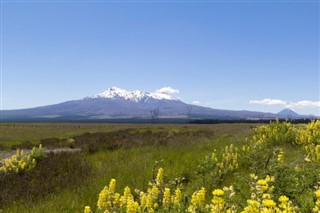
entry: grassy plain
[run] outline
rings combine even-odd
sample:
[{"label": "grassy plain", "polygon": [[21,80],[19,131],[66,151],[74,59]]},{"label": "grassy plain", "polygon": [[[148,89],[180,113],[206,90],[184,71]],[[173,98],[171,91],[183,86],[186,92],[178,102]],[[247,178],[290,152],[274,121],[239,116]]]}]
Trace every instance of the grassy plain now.
[{"label": "grassy plain", "polygon": [[[40,198],[35,199],[23,198],[12,203],[6,203],[3,208],[4,212],[82,212],[85,205],[90,205],[95,208],[97,200],[97,196],[103,187],[113,178],[118,179],[118,188],[121,189],[128,185],[133,188],[142,189],[146,189],[146,183],[152,179],[154,166],[156,161],[160,162],[157,168],[160,166],[164,168],[167,178],[184,177],[191,181],[193,180],[195,175],[194,171],[202,160],[215,149],[222,149],[225,145],[232,144],[243,144],[251,132],[254,125],[250,124],[227,124],[205,125],[167,125],[163,124],[159,125],[118,124],[58,123],[16,123],[14,124],[1,124],[1,138],[0,143],[8,146],[30,140],[37,144],[42,139],[55,137],[60,138],[75,137],[86,133],[109,132],[117,132],[121,133],[114,140],[130,142],[130,134],[132,134],[133,143],[141,142],[139,146],[132,146],[118,147],[112,150],[105,149],[82,153],[82,157],[92,166],[92,170],[85,184],[56,190]],[[194,185],[187,190],[193,190],[198,186]],[[120,138],[122,134],[126,138]]]},{"label": "grassy plain", "polygon": [[[208,129],[217,129],[218,132],[222,127],[222,129],[230,125],[226,124],[214,125],[199,125],[169,124],[120,124],[98,123],[0,123],[0,144],[5,145],[17,144],[22,142],[29,141],[37,143],[42,139],[55,137],[60,138],[64,138],[71,137],[86,133],[105,132],[121,130],[126,129],[147,129],[164,128],[168,129],[181,128],[192,128],[199,129],[203,128]],[[240,128],[243,126],[253,126],[249,124],[244,124],[242,125],[236,125]],[[232,128],[225,129],[228,130],[237,131]]]},{"label": "grassy plain", "polygon": [[[217,171],[206,168],[202,173],[202,167],[212,166],[211,155],[214,151],[218,156],[225,152],[225,147],[232,144],[240,149],[244,145],[248,146],[253,138],[253,129],[261,124],[224,124],[202,125],[168,124],[110,124],[76,123],[14,123],[1,125],[1,137],[0,144],[5,144],[2,153],[12,148],[28,148],[29,144],[24,141],[29,140],[36,144],[41,142],[45,148],[58,149],[70,147],[83,150],[81,152],[50,154],[33,170],[25,174],[15,175],[8,179],[6,175],[0,175],[0,208],[5,212],[82,212],[88,204],[95,213],[99,193],[109,182],[114,177],[117,181],[117,190],[121,192],[127,185],[132,189],[146,190],[149,182],[155,178],[156,170],[161,166],[165,172],[165,182],[172,184],[179,182],[182,190],[189,197],[203,186],[210,192],[217,187],[235,185],[235,189],[239,195],[237,202],[242,209],[250,195],[249,174],[255,172],[261,177],[270,174],[282,181],[275,182],[276,188],[274,193],[278,196],[284,193],[297,202],[302,212],[309,212],[313,204],[313,190],[317,180],[318,164],[305,164],[304,160],[306,153],[302,146],[293,145],[295,135],[291,135],[290,131],[285,129],[289,124],[274,124],[275,129],[261,134],[270,134],[270,143],[260,146],[251,145],[252,150],[242,156],[239,160],[239,167],[233,171],[227,169],[223,178],[211,181]],[[277,156],[280,150],[285,153],[285,159],[283,164],[277,163]],[[72,137],[74,141],[71,147],[67,139]],[[295,188],[296,181],[300,181],[301,187]],[[279,138],[272,142],[274,137]],[[211,163],[203,163],[209,160]],[[299,166],[300,171],[296,170]]]}]

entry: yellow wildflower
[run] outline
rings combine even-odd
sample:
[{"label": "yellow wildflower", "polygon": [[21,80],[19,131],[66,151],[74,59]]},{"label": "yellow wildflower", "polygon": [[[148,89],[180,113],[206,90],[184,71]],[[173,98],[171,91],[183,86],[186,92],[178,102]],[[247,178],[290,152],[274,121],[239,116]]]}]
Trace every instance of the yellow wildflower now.
[{"label": "yellow wildflower", "polygon": [[271,195],[267,193],[264,193],[262,196],[263,199],[270,199],[271,197]]},{"label": "yellow wildflower", "polygon": [[289,201],[289,198],[283,195],[281,197],[280,195],[279,201],[283,203],[285,203]]},{"label": "yellow wildflower", "polygon": [[154,198],[153,197],[151,193],[149,193],[147,194],[146,205],[148,209],[152,209],[153,207]]},{"label": "yellow wildflower", "polygon": [[147,196],[144,192],[140,192],[140,199],[141,207],[143,208],[147,206]]},{"label": "yellow wildflower", "polygon": [[109,202],[108,204],[110,194],[109,191],[108,187],[106,185],[103,190],[100,192],[97,204],[98,209],[103,210],[109,207]]},{"label": "yellow wildflower", "polygon": [[220,189],[216,189],[211,193],[215,196],[220,196],[224,195],[224,191]]},{"label": "yellow wildflower", "polygon": [[115,179],[111,179],[110,183],[109,184],[109,190],[111,194],[115,193],[116,184],[116,180]]},{"label": "yellow wildflower", "polygon": [[200,209],[204,207],[205,197],[205,192],[206,194],[205,188],[202,188],[202,189],[194,193],[193,194],[191,200],[191,206],[194,206],[196,210],[197,209]]},{"label": "yellow wildflower", "polygon": [[174,205],[175,206],[179,206],[182,198],[181,191],[178,187],[175,191],[175,195],[173,197],[173,201],[172,201]]},{"label": "yellow wildflower", "polygon": [[84,213],[92,213],[90,206],[85,206]]},{"label": "yellow wildflower", "polygon": [[136,213],[139,209],[139,204],[132,199],[129,199],[127,203],[127,207],[126,212],[129,213]]},{"label": "yellow wildflower", "polygon": [[262,204],[266,207],[275,207],[276,205],[276,203],[271,199],[264,199],[262,202]]},{"label": "yellow wildflower", "polygon": [[268,182],[264,179],[261,179],[257,181],[257,184],[262,185],[266,185],[267,183]]},{"label": "yellow wildflower", "polygon": [[165,188],[163,196],[163,206],[165,210],[168,210],[170,206],[171,195],[170,190],[169,188]]},{"label": "yellow wildflower", "polygon": [[163,182],[163,170],[164,169],[160,168],[159,167],[156,179],[156,182],[157,186],[162,186]]}]

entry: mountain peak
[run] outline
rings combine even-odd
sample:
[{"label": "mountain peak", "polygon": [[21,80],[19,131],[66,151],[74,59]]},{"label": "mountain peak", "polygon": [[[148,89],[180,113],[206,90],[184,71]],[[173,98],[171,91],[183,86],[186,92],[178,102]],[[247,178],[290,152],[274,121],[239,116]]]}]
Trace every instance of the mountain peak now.
[{"label": "mountain peak", "polygon": [[287,108],[286,108],[282,110],[278,113],[277,114],[277,115],[285,117],[292,117],[290,118],[295,117],[299,117],[300,115],[295,112],[291,109]]},{"label": "mountain peak", "polygon": [[149,100],[149,99],[164,100],[178,100],[170,94],[175,93],[179,90],[175,90],[169,87],[165,87],[160,89],[153,93],[138,91],[140,90],[135,90],[131,91],[113,86],[109,88],[103,92],[98,94],[91,97],[89,98],[99,98],[118,99],[122,99],[137,102],[145,102]]}]

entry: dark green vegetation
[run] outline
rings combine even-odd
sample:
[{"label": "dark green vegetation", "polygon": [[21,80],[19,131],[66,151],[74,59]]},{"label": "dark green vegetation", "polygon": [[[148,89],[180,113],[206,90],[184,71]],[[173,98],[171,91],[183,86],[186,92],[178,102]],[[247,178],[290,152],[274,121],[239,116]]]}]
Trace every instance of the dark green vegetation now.
[{"label": "dark green vegetation", "polygon": [[88,180],[88,175],[90,172],[90,166],[81,155],[73,153],[62,153],[56,154],[50,153],[37,164],[36,168],[21,174],[4,173],[0,173],[0,206],[1,206],[22,200],[31,203],[53,193],[61,191],[63,188],[67,187],[71,189],[78,187],[79,184],[86,184]]},{"label": "dark green vegetation", "polygon": [[[184,193],[189,195],[203,186],[209,191],[215,188],[234,184],[236,192],[241,195],[237,201],[241,207],[251,193],[248,185],[250,173],[254,173],[262,178],[269,174],[275,176],[275,196],[285,194],[291,199],[296,201],[303,212],[308,212],[313,204],[313,189],[318,179],[319,165],[315,163],[306,164],[304,160],[306,153],[302,146],[295,143],[298,133],[289,125],[276,125],[270,129],[266,129],[252,130],[257,124],[175,125],[122,125],[100,124],[55,124],[49,128],[50,124],[16,124],[17,132],[16,136],[11,136],[14,132],[13,124],[1,124],[2,133],[1,138],[15,137],[17,142],[13,143],[9,140],[3,141],[6,145],[3,152],[7,152],[8,147],[28,148],[29,144],[25,142],[25,135],[28,140],[33,139],[32,144],[41,142],[45,148],[55,149],[64,148],[81,149],[82,152],[72,153],[49,154],[33,170],[25,174],[12,176],[9,181],[5,175],[1,177],[0,188],[6,188],[6,195],[2,199],[1,204],[5,212],[83,212],[84,206],[89,205],[95,210],[99,192],[114,177],[117,181],[117,186],[120,192],[127,184],[132,190],[137,189],[146,190],[146,183],[154,177],[155,170],[160,167],[165,170],[165,182],[174,185],[179,184]],[[216,162],[211,159],[213,153],[227,165],[229,161],[224,161],[223,153],[239,153],[238,168],[222,167],[220,173]],[[266,134],[265,142],[260,146],[256,146],[250,142],[257,139]],[[278,164],[277,159],[281,149],[284,153],[284,163]],[[230,144],[239,149],[231,151]],[[38,130],[42,136],[36,136]],[[47,130],[41,133],[42,127]],[[244,146],[251,149],[241,149]],[[229,146],[228,152],[224,149]],[[38,125],[33,127],[28,125]]]},{"label": "dark green vegetation", "polygon": [[139,128],[148,127],[145,125],[115,124],[86,123],[85,123],[0,123],[0,145],[6,146],[10,146],[13,144],[17,144],[29,142],[35,143],[39,143],[41,139],[50,138],[66,138],[85,133],[114,131],[119,129],[123,129],[130,128],[130,126],[134,126],[135,128]]}]

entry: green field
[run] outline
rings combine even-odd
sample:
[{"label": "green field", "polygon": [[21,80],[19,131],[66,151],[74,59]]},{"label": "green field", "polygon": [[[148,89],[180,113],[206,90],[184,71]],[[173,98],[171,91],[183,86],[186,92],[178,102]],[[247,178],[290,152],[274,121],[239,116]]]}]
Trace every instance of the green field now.
[{"label": "green field", "polygon": [[[218,130],[225,127],[229,124],[223,125],[205,125],[163,124],[122,124],[88,123],[0,123],[0,144],[7,145],[24,142],[27,141],[38,142],[42,139],[47,138],[56,137],[60,138],[71,137],[86,133],[103,132],[115,131],[119,130],[128,129],[141,129],[164,128],[169,129],[178,128],[213,129],[211,128]],[[254,125],[245,124],[237,126],[240,128],[244,125],[245,126],[252,126]]]},{"label": "green field", "polygon": [[[154,178],[159,168],[163,168],[165,174],[164,179],[167,187],[173,188],[179,186],[185,195],[184,206],[189,205],[191,194],[205,186],[207,193],[206,202],[210,203],[212,198],[211,191],[224,186],[234,185],[237,196],[238,209],[242,209],[246,204],[246,200],[250,198],[249,174],[254,173],[263,179],[266,175],[273,175],[280,180],[274,183],[276,189],[274,193],[275,198],[284,192],[302,212],[309,212],[314,205],[313,190],[317,186],[319,167],[317,162],[306,164],[304,160],[307,153],[303,146],[287,142],[292,135],[286,134],[277,136],[277,141],[270,140],[270,144],[264,147],[254,148],[254,152],[245,153],[240,150],[241,159],[237,168],[232,170],[226,170],[221,177],[216,177],[217,168],[212,166],[210,159],[211,154],[215,152],[218,156],[225,152],[225,147],[232,145],[240,149],[245,145],[249,146],[254,137],[266,133],[257,132],[253,133],[253,129],[262,125],[256,124],[175,125],[115,124],[59,123],[3,123],[1,127],[1,136],[2,152],[8,152],[13,148],[29,148],[28,140],[33,144],[42,143],[45,149],[80,149],[80,152],[49,153],[31,170],[19,174],[1,175],[0,180],[2,191],[0,202],[3,212],[83,212],[85,206],[91,206],[91,210],[96,212],[99,193],[109,182],[114,177],[117,181],[117,191],[122,192],[126,186],[130,186],[134,196],[138,201],[138,195],[133,193],[134,189],[146,191],[148,187],[148,182]],[[279,150],[284,151],[284,163],[280,165],[276,163]],[[287,188],[293,186],[292,178],[296,179],[297,188]],[[67,142],[69,137],[74,139],[72,146]],[[305,187],[304,191],[300,192],[298,187]],[[299,167],[301,172],[294,172]]]}]

